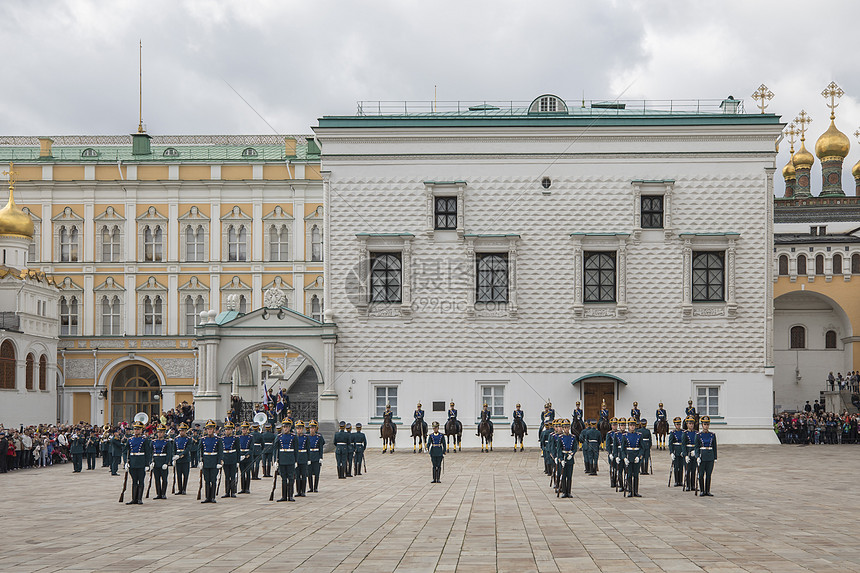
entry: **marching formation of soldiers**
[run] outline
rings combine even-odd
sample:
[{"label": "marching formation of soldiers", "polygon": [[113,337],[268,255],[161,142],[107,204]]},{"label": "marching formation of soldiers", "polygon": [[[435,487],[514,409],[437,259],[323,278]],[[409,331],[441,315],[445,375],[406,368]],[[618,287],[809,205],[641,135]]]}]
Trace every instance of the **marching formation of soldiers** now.
[{"label": "marching formation of soldiers", "polygon": [[681,429],[681,417],[674,417],[675,429],[670,432],[668,443],[671,454],[672,466],[670,481],[674,478],[674,487],[683,487],[684,492],[695,490],[699,496],[713,496],[710,492],[712,474],[717,455],[717,442],[715,434],[709,431],[710,421],[709,416],[702,416],[700,421],[702,428],[698,433],[695,429],[695,417],[687,416],[686,420],[687,430]]}]

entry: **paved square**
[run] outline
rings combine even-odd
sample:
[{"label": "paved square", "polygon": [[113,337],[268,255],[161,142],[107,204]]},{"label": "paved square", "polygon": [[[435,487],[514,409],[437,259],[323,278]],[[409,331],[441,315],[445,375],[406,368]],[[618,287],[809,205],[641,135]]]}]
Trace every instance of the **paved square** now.
[{"label": "paved square", "polygon": [[743,571],[860,571],[858,458],[855,446],[723,446],[715,468],[712,498],[700,498],[668,486],[668,453],[655,451],[654,475],[641,478],[642,499],[626,499],[611,489],[603,455],[598,478],[585,476],[578,453],[572,500],[557,499],[548,486],[536,449],[515,454],[504,448],[488,454],[473,451],[448,454],[441,484],[431,484],[429,458],[403,449],[392,455],[369,450],[366,475],[337,481],[333,455],[325,460],[320,492],[293,503],[268,503],[271,480],[253,481],[252,494],[204,506],[195,500],[198,475],[193,469],[188,496],[169,496],[167,501],[144,500],[143,507],[118,504],[122,477],[110,477],[104,468],[73,475],[70,464],[42,470],[20,471],[0,476],[0,513],[3,535],[0,545],[0,571],[20,573],[61,571],[200,572],[459,571],[471,572],[572,571],[705,571],[716,573]]}]

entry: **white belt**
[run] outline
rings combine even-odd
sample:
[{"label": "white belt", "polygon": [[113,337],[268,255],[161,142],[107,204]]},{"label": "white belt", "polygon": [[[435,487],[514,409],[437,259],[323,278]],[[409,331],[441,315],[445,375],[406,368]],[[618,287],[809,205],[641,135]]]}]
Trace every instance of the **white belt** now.
[{"label": "white belt", "polygon": [[700,446],[700,449],[707,450],[711,450],[714,448],[712,447],[706,447],[702,446],[701,448]]},{"label": "white belt", "polygon": [[629,451],[635,451],[639,449],[638,447],[627,447],[626,449]]},{"label": "white belt", "polygon": [[219,453],[217,452],[204,452],[203,455],[216,455]]},{"label": "white belt", "polygon": [[130,455],[145,455],[145,452],[130,452]]},{"label": "white belt", "polygon": [[284,449],[279,451],[288,452],[292,452],[295,450],[293,449]]}]

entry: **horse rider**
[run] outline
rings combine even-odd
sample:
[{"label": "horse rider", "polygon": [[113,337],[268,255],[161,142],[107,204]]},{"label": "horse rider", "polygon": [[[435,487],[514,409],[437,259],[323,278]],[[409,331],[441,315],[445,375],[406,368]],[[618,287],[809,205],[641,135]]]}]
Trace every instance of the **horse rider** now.
[{"label": "horse rider", "polygon": [[383,422],[380,427],[380,437],[382,437],[382,429],[386,424],[390,424],[392,428],[392,435],[396,437],[396,426],[393,422],[393,412],[390,403],[387,403],[383,415]]},{"label": "horse rider", "polygon": [[604,446],[605,452],[606,450],[610,471],[610,487],[616,488],[618,479],[616,458],[617,454],[615,448],[616,435],[618,432],[618,419],[614,417],[610,419],[611,429],[606,435]]},{"label": "horse rider", "polygon": [[255,441],[254,437],[250,432],[250,426],[249,422],[245,421],[241,424],[241,433],[238,438],[239,460],[239,468],[241,487],[240,494],[250,494],[250,483],[252,478],[253,464],[254,464],[253,453]]},{"label": "horse rider", "polygon": [[642,418],[638,424],[639,426],[636,431],[642,436],[642,454],[641,458],[642,460],[641,475],[649,475],[649,470],[652,442],[652,435],[647,426],[647,419]]},{"label": "horse rider", "polygon": [[166,437],[166,426],[160,423],[157,427],[157,437],[151,441],[152,445],[152,460],[154,464],[153,472],[156,488],[156,495],[153,499],[167,499],[166,493],[167,487],[168,463],[171,459],[173,454],[173,441]]},{"label": "horse rider", "polygon": [[697,434],[695,445],[695,452],[698,465],[700,496],[713,496],[710,492],[711,478],[715,462],[717,458],[717,442],[716,435],[709,430],[710,422],[710,417],[706,415],[701,418],[702,430]]},{"label": "horse rider", "polygon": [[663,402],[660,402],[656,411],[655,418],[654,427],[654,431],[657,432],[657,425],[662,421],[668,421],[667,413],[663,406]]},{"label": "horse rider", "polygon": [[561,467],[561,478],[559,484],[559,490],[562,498],[571,498],[571,494],[572,478],[574,466],[574,456],[578,448],[578,441],[570,432],[570,420],[561,420],[562,433],[557,440],[557,457],[559,458]]},{"label": "horse rider", "polygon": [[[281,424],[281,434],[278,435],[274,446],[274,457],[278,465],[277,470],[281,478],[282,492],[281,498],[277,500],[278,502],[287,501],[294,502],[293,491],[296,468],[296,456],[295,451],[296,439],[296,435],[291,433],[292,427],[292,421],[288,418],[284,418]],[[341,421],[341,428],[345,425]]]},{"label": "horse rider", "polygon": [[691,491],[694,487],[696,460],[695,446],[697,434],[695,430],[695,420],[693,416],[687,416],[686,421],[687,427],[682,438],[682,444],[684,452],[685,470],[685,491]]},{"label": "horse rider", "polygon": [[205,425],[205,430],[206,434],[200,439],[199,444],[200,455],[202,466],[201,470],[202,476],[205,486],[205,499],[200,503],[216,503],[216,491],[218,474],[222,466],[222,462],[223,444],[222,439],[215,434],[216,424],[213,420],[208,420]]},{"label": "horse rider", "polygon": [[414,422],[420,421],[422,430],[422,435],[426,434],[428,429],[427,424],[424,420],[425,412],[422,407],[422,404],[418,401],[415,412],[414,410],[413,415]]},{"label": "horse rider", "polygon": [[685,416],[688,417],[693,417],[695,423],[695,417],[696,419],[697,413],[696,409],[693,405],[693,404],[692,400],[688,400],[688,405],[686,409],[685,410]]},{"label": "horse rider", "polygon": [[144,481],[147,467],[152,470],[151,462],[152,458],[152,446],[150,440],[143,435],[144,424],[139,421],[134,421],[133,428],[134,435],[127,440],[125,447],[128,460],[125,465],[126,471],[131,475],[132,481],[132,485],[131,500],[125,505],[142,504],[144,492]]},{"label": "horse rider", "polygon": [[440,483],[442,462],[447,449],[446,442],[443,435],[439,431],[439,423],[435,420],[432,425],[433,431],[428,437],[427,444],[427,450],[431,458],[433,475],[431,483]]},{"label": "horse rider", "polygon": [[681,426],[682,421],[680,417],[676,416],[673,421],[675,429],[669,433],[668,443],[671,456],[674,480],[674,487],[678,487],[683,486],[683,479],[684,459],[685,455],[684,451],[683,440],[684,432]]},{"label": "horse rider", "polygon": [[524,419],[524,411],[521,410],[521,405],[517,402],[516,407],[512,414],[513,420],[511,427],[511,435],[514,436],[514,428],[518,419],[522,423],[525,435],[528,435],[526,422],[525,424]]},{"label": "horse rider", "polygon": [[639,480],[639,468],[642,455],[642,445],[641,434],[635,432],[639,425],[635,418],[632,417],[627,420],[627,425],[628,431],[624,435],[622,439],[622,448],[624,452],[624,463],[627,468],[627,488],[628,496],[637,497],[642,497],[638,492]]},{"label": "horse rider", "polygon": [[318,425],[315,420],[311,420],[308,425],[309,430],[308,443],[310,492],[318,492],[318,485],[325,441],[322,435],[317,433]]},{"label": "horse rider", "polygon": [[367,447],[367,442],[365,434],[362,431],[362,423],[356,423],[356,431],[352,435],[352,442],[354,449],[354,475],[361,475],[362,463],[364,459],[364,453]]},{"label": "horse rider", "polygon": [[347,423],[345,429],[348,439],[345,470],[346,477],[353,477],[352,472],[352,467],[354,458],[355,446],[353,442],[352,427],[351,423]]},{"label": "horse rider", "polygon": [[349,446],[351,443],[351,436],[345,431],[346,423],[342,420],[339,424],[339,431],[335,433],[334,437],[335,453],[338,475],[338,479],[347,479],[346,467]]},{"label": "horse rider", "polygon": [[190,451],[192,447],[192,439],[187,435],[188,425],[183,421],[179,427],[179,435],[174,438],[174,445],[173,460],[177,483],[177,495],[186,495],[187,486],[190,472]]},{"label": "horse rider", "polygon": [[462,432],[462,425],[458,418],[458,412],[453,401],[451,401],[449,407],[447,414],[448,420],[454,419],[456,428],[455,429],[458,434]]},{"label": "horse rider", "polygon": [[[488,408],[488,404],[484,402],[482,410],[480,414],[480,422],[487,422],[490,428],[491,435],[494,431],[494,427],[491,418],[491,413]],[[481,434],[478,432],[476,432],[476,436],[479,436]]]},{"label": "horse rider", "polygon": [[[605,400],[603,400],[601,406],[599,414],[599,419],[609,421],[610,419],[610,415]],[[620,423],[621,418],[618,422]]]},{"label": "horse rider", "polygon": [[639,408],[638,407],[638,402],[634,401],[633,406],[630,412],[630,416],[635,419],[638,423],[641,417],[641,412]]},{"label": "horse rider", "polygon": [[599,452],[599,448],[601,436],[599,430],[596,429],[596,420],[587,420],[587,426],[580,434],[579,439],[582,443],[582,447],[585,470],[586,475],[597,475],[597,469]]},{"label": "horse rider", "polygon": [[574,421],[579,420],[581,423],[583,420],[583,411],[581,407],[580,406],[580,401],[578,401],[577,400],[575,409],[573,411],[572,416],[572,420]]},{"label": "horse rider", "polygon": [[555,420],[555,412],[550,402],[545,403],[544,411],[541,414],[541,430],[547,425]]}]

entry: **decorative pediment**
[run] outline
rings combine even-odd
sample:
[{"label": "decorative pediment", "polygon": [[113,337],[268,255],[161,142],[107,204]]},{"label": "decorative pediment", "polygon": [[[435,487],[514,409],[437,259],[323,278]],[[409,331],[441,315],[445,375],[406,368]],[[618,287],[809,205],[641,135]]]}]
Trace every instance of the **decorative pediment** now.
[{"label": "decorative pediment", "polygon": [[310,283],[305,287],[305,291],[316,290],[322,291],[324,287],[324,281],[322,275],[318,275],[314,281]]},{"label": "decorative pediment", "polygon": [[206,215],[202,214],[196,206],[192,206],[189,211],[182,215],[178,217],[178,221],[197,222],[205,222],[211,220]]},{"label": "decorative pediment", "polygon": [[222,216],[221,219],[223,221],[249,221],[253,218],[243,212],[240,207],[234,206],[230,212]]},{"label": "decorative pediment", "polygon": [[166,287],[158,282],[152,275],[147,280],[147,282],[137,287],[136,289],[138,292],[155,291],[163,292],[164,291],[168,291]]},{"label": "decorative pediment", "polygon": [[29,215],[32,220],[36,223],[37,223],[41,222],[41,218],[34,213],[28,207],[24,206],[26,207],[22,207],[22,211],[28,215]]},{"label": "decorative pediment", "polygon": [[[216,326],[221,328],[230,327],[241,327],[244,329],[235,332],[248,332],[245,329],[258,328],[268,330],[283,328],[309,327],[334,333],[334,325],[330,323],[324,324],[291,309],[283,307],[278,309],[268,308],[263,308],[244,314],[233,312],[222,312],[216,319],[217,323],[201,324],[202,327]],[[288,330],[283,331],[296,334]]]},{"label": "decorative pediment", "polygon": [[141,222],[162,222],[166,223],[168,219],[164,216],[160,214],[154,206],[150,206],[147,211],[136,218],[136,221]]},{"label": "decorative pediment", "polygon": [[116,283],[113,277],[107,277],[103,283],[93,289],[98,292],[104,291],[113,292],[123,292],[126,290],[121,286]]},{"label": "decorative pediment", "polygon": [[226,285],[221,287],[221,291],[246,291],[251,289],[251,287],[242,281],[238,276],[234,276],[231,280],[231,282]]},{"label": "decorative pediment", "polygon": [[108,206],[105,211],[98,215],[94,217],[94,221],[99,222],[121,222],[125,221],[125,218],[121,216],[116,212],[112,206]]},{"label": "decorative pediment", "polygon": [[264,293],[265,291],[273,288],[282,290],[283,291],[291,291],[295,289],[292,286],[284,281],[280,276],[276,276],[275,278],[266,285],[263,286]]},{"label": "decorative pediment", "polygon": [[285,222],[292,221],[294,218],[288,213],[283,210],[281,206],[276,206],[271,212],[263,217],[263,221],[270,221]]},{"label": "decorative pediment", "polygon": [[78,215],[74,212],[72,208],[67,206],[61,213],[53,217],[51,221],[58,222],[65,222],[78,223],[83,222],[83,218]]},{"label": "decorative pediment", "polygon": [[209,287],[199,282],[198,278],[194,276],[183,285],[179,287],[179,291],[194,291],[209,292]]},{"label": "decorative pediment", "polygon": [[65,292],[77,293],[82,293],[83,289],[72,280],[71,277],[64,277],[62,281],[57,285],[61,290]]},{"label": "decorative pediment", "polygon": [[317,221],[321,221],[323,217],[323,206],[321,205],[309,214],[304,217],[304,221],[310,221],[312,220]]}]

